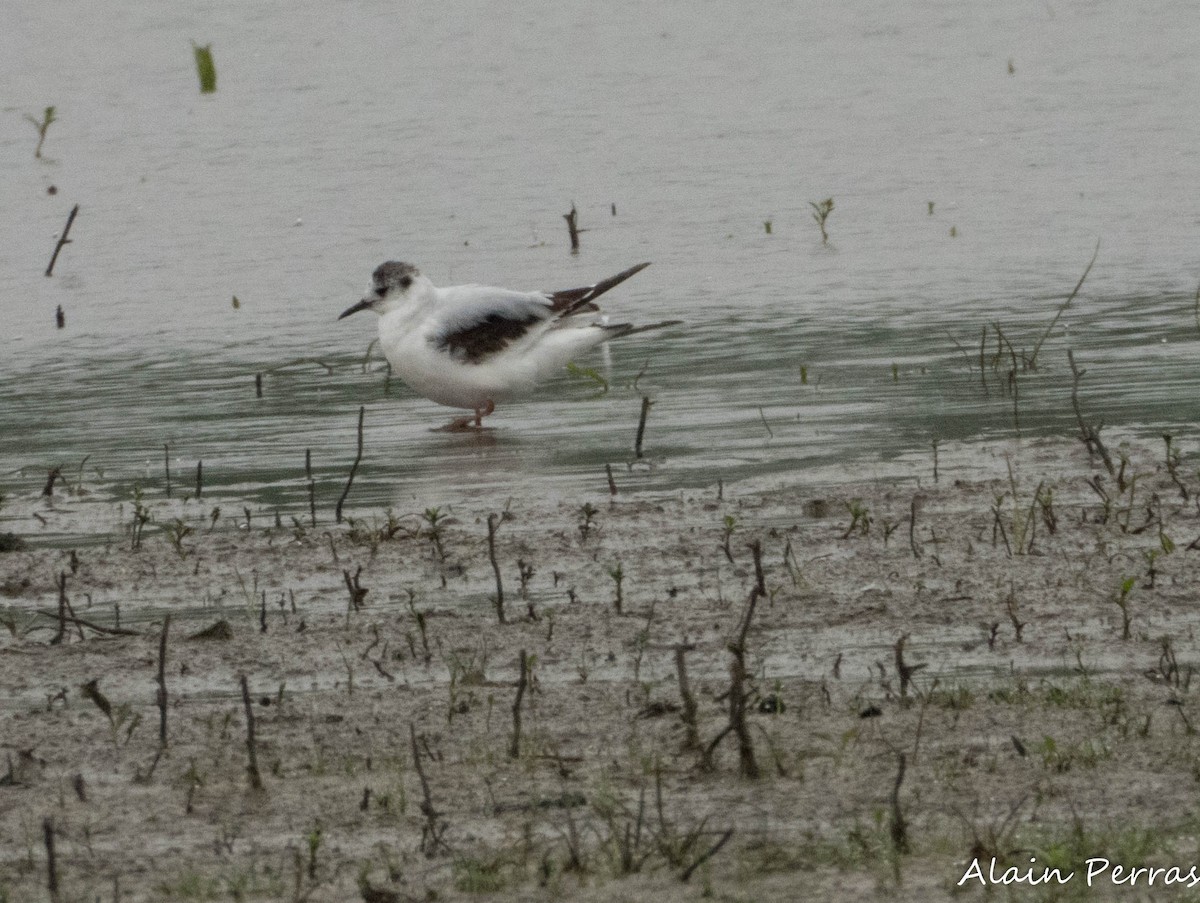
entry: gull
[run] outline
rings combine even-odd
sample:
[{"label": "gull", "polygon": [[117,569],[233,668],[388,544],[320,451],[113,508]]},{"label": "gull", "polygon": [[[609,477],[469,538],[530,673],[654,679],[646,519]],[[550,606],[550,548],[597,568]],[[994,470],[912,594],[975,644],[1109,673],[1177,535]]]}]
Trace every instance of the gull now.
[{"label": "gull", "polygon": [[395,374],[421,395],[440,404],[474,411],[473,415],[456,419],[443,430],[480,429],[484,417],[494,412],[496,403],[530,392],[540,381],[562,370],[580,353],[607,340],[674,325],[681,321],[663,321],[641,327],[628,323],[610,324],[593,301],[648,266],[647,261],[589,286],[557,291],[520,291],[474,284],[439,288],[408,262],[388,261],[375,268],[367,295],[343,312],[338,320],[367,309],[379,315],[379,343]]}]

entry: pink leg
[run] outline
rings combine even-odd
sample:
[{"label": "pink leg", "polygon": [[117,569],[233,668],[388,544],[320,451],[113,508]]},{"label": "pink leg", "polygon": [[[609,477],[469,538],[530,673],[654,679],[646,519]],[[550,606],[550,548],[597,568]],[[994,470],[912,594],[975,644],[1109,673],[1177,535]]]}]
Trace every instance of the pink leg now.
[{"label": "pink leg", "polygon": [[432,429],[437,432],[466,432],[474,429],[477,430],[482,428],[482,419],[494,412],[495,408],[494,402],[489,399],[484,407],[476,408],[473,415],[456,418],[445,426]]},{"label": "pink leg", "polygon": [[482,426],[482,418],[489,415],[495,411],[495,403],[489,399],[484,408],[475,408],[474,425],[478,428]]}]

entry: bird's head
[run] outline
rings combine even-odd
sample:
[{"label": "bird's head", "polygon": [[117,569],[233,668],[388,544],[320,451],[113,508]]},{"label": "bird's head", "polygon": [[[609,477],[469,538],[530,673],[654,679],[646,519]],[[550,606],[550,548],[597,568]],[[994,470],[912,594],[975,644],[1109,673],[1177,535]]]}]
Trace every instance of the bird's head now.
[{"label": "bird's head", "polygon": [[398,307],[410,294],[416,285],[427,281],[413,265],[397,261],[388,261],[377,267],[372,276],[372,282],[366,294],[361,300],[344,311],[337,319],[341,319],[363,310],[371,310],[378,314],[383,314]]}]

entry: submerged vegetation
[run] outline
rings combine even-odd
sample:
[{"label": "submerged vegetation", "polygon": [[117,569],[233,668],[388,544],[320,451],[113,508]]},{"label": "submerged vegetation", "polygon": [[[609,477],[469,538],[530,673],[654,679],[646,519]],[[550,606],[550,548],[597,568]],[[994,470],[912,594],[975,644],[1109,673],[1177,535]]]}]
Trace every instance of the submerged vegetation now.
[{"label": "submerged vegetation", "polygon": [[202,46],[193,41],[192,45],[195,65],[199,82],[199,86],[201,94],[214,93],[217,87],[217,77],[215,64],[212,53],[212,43]]},{"label": "submerged vegetation", "polygon": [[41,119],[40,120],[29,114],[25,114],[25,119],[31,123],[38,132],[38,140],[35,150],[34,156],[38,159],[42,159],[42,151],[48,129],[52,123],[56,121],[56,107],[52,105],[45,108]]}]

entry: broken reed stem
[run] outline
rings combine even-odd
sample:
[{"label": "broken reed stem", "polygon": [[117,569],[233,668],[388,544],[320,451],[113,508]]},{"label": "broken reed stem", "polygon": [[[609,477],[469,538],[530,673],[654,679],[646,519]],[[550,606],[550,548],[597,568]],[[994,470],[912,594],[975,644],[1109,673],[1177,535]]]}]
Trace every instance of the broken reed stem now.
[{"label": "broken reed stem", "polygon": [[1068,348],[1067,355],[1073,377],[1071,397],[1073,409],[1081,432],[1080,441],[1084,443],[1090,455],[1099,454],[1111,477],[1115,476],[1116,472],[1110,455],[1100,436],[1102,423],[1091,424],[1085,423],[1078,400],[1078,390],[1079,384],[1086,370],[1080,370],[1075,363],[1072,350]]},{"label": "broken reed stem", "polygon": [[613,475],[611,464],[606,463],[605,468],[610,496],[615,496],[619,493]]},{"label": "broken reed stem", "polygon": [[[731,667],[730,706],[730,727],[738,740],[739,768],[742,777],[756,779],[761,775],[756,761],[746,717],[747,694],[744,689],[747,673],[745,662],[746,640],[758,598],[765,594],[765,588],[759,579],[751,592],[740,628],[737,640],[728,647],[733,656]],[[762,574],[760,541],[755,540],[750,547],[755,564],[756,576],[760,579]]]},{"label": "broken reed stem", "polygon": [[562,216],[566,221],[569,233],[570,244],[572,253],[578,253],[580,249],[579,235],[582,230],[578,229],[577,221],[578,215],[574,203],[572,203],[571,210]]},{"label": "broken reed stem", "polygon": [[1037,356],[1044,342],[1048,338],[1054,327],[1077,295],[1081,288],[1097,258],[1101,241],[1098,239],[1091,259],[1077,283],[1065,301],[1059,308],[1043,334],[1036,343],[1028,360],[1029,369],[1036,369]]},{"label": "broken reed stem", "polygon": [[435,856],[439,846],[449,852],[450,848],[442,839],[446,826],[439,827],[438,820],[440,814],[433,805],[428,781],[422,763],[414,725],[410,722],[410,739],[414,770],[416,771],[421,785],[423,798],[419,807],[426,820],[422,835],[422,851],[429,857]]},{"label": "broken reed stem", "polygon": [[305,460],[305,470],[308,483],[310,514],[311,525],[315,527],[317,523],[316,516],[315,493],[315,482],[312,476],[311,463],[311,449],[306,449]]},{"label": "broken reed stem", "polygon": [[750,548],[754,564],[756,585],[754,591],[759,597],[763,597],[767,596],[761,553],[761,545],[760,541],[756,539],[750,544]]},{"label": "broken reed stem", "polygon": [[47,481],[43,488],[42,493],[42,497],[52,497],[55,483],[61,475],[62,465],[57,465],[48,471]]},{"label": "broken reed stem", "polygon": [[[87,628],[101,634],[127,636],[141,636],[139,631],[117,627],[106,627],[78,617],[74,615],[69,600],[63,599],[59,603],[64,603],[66,611],[63,622],[75,625],[79,629],[81,639],[84,638],[82,629]],[[116,620],[119,625],[119,604],[115,604],[114,607]],[[57,618],[59,616],[40,611],[34,614]]]},{"label": "broken reed stem", "polygon": [[50,644],[55,645],[61,644],[65,639],[66,631],[66,611],[67,599],[65,591],[66,581],[66,577],[65,572],[60,572],[57,582],[59,592],[58,605],[58,630],[54,637],[51,639]]},{"label": "broken reed stem", "polygon": [[979,355],[979,360],[981,376],[981,380],[985,398],[990,395],[986,378],[985,357],[985,349],[987,333],[987,327],[985,324],[982,328]]},{"label": "broken reed stem", "polygon": [[918,559],[922,557],[922,552],[916,542],[915,537],[915,525],[917,513],[917,499],[915,495],[911,502],[910,509],[910,516],[909,533],[910,547],[915,558]]},{"label": "broken reed stem", "polygon": [[359,566],[352,578],[347,569],[343,569],[344,579],[350,598],[347,617],[351,611],[360,611],[364,604],[365,597],[369,591],[361,586],[360,579],[362,567]]},{"label": "broken reed stem", "polygon": [[506,620],[504,608],[504,598],[500,567],[495,553],[495,538],[497,526],[497,514],[488,514],[488,546],[489,558],[494,572],[496,584],[496,591],[495,606],[499,623],[504,624]]},{"label": "broken reed stem", "polygon": [[643,457],[642,447],[646,423],[649,411],[653,403],[648,396],[643,396],[640,415],[635,442],[635,457],[639,459]]},{"label": "broken reed stem", "polygon": [[256,398],[263,398],[263,377],[261,372],[255,374],[255,380]]},{"label": "broken reed stem", "polygon": [[52,903],[59,903],[59,892],[55,846],[55,831],[51,818],[45,818],[43,822],[43,835],[47,858],[47,886]]},{"label": "broken reed stem", "polygon": [[700,750],[700,742],[697,721],[698,708],[690,687],[686,666],[685,654],[696,647],[691,644],[680,644],[675,647],[675,661],[682,705],[681,719],[685,727],[685,737],[683,745],[684,750]]},{"label": "broken reed stem", "polygon": [[513,732],[509,750],[509,757],[515,759],[519,758],[520,752],[521,728],[521,707],[524,694],[528,684],[528,662],[526,650],[522,649],[519,655],[519,664],[520,672],[516,690],[516,694],[512,709],[513,719]]},{"label": "broken reed stem", "polygon": [[172,494],[169,455],[169,443],[164,443],[164,466],[166,482],[166,497],[170,499]]},{"label": "broken reed stem", "polygon": [[71,228],[80,209],[78,203],[72,208],[63,231],[59,238],[48,266],[45,272],[46,277],[52,276],[54,267],[60,252],[64,245],[72,242],[68,236]]},{"label": "broken reed stem", "polygon": [[240,678],[241,692],[246,715],[247,729],[248,773],[252,789],[259,792],[264,789],[257,762],[254,715],[246,675],[242,674]]},{"label": "broken reed stem", "polygon": [[919,671],[926,667],[925,663],[910,666],[904,661],[903,650],[908,638],[908,634],[902,634],[894,645],[894,659],[900,682],[900,693],[901,699],[907,699],[909,686],[914,675]]},{"label": "broken reed stem", "polygon": [[900,807],[900,789],[904,779],[906,768],[906,755],[902,752],[898,752],[898,770],[890,798],[892,814],[890,833],[894,853],[905,854],[909,852],[910,848],[907,831],[907,824]]},{"label": "broken reed stem", "polygon": [[357,449],[356,456],[352,465],[346,485],[336,507],[336,522],[341,524],[343,506],[352,486],[353,480],[362,457],[363,449],[363,424],[365,413],[365,406],[360,406],[357,430]]},{"label": "broken reed stem", "polygon": [[157,681],[158,685],[157,702],[160,711],[159,740],[160,750],[165,749],[168,743],[167,715],[168,711],[168,693],[165,678],[166,648],[171,617],[168,613],[164,618],[159,644]]},{"label": "broken reed stem", "polygon": [[702,865],[723,848],[723,847],[734,834],[735,829],[731,826],[722,835],[709,849],[698,858],[680,874],[680,881],[687,883],[694,871]]},{"label": "broken reed stem", "polygon": [[203,483],[203,470],[202,459],[200,459],[197,464],[196,473],[196,497],[198,501],[202,497]]}]

